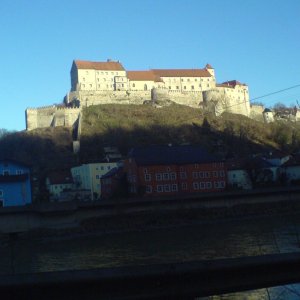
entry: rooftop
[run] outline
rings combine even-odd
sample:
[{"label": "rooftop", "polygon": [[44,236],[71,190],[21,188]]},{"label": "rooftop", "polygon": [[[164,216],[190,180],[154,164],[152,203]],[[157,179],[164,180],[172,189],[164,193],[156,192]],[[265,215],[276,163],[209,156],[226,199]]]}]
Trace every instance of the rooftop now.
[{"label": "rooftop", "polygon": [[74,60],[74,64],[76,65],[77,69],[86,69],[101,70],[120,71],[125,71],[124,67],[122,65],[119,61],[115,61],[99,62],[95,62],[78,60]]},{"label": "rooftop", "polygon": [[138,165],[157,165],[174,164],[179,165],[184,164],[203,163],[220,162],[221,160],[208,153],[207,151],[200,146],[185,145],[183,146],[172,146],[159,145],[155,146],[141,147],[133,148],[129,153],[129,158],[134,158]]}]

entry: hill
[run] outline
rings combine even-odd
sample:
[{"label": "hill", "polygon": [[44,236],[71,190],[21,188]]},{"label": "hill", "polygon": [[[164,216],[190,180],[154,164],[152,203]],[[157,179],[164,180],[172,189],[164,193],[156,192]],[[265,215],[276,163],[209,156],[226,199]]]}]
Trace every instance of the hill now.
[{"label": "hill", "polygon": [[73,154],[72,147],[72,130],[64,127],[39,129],[27,132],[19,132],[3,135],[0,139],[0,159],[9,158],[18,160],[32,166],[34,177],[39,178],[42,183],[48,171],[54,169],[69,168],[77,164],[98,161],[102,158],[103,146],[117,146],[125,156],[130,148],[139,145],[162,144],[200,144],[207,148],[211,153],[215,153],[225,157],[250,154],[273,149],[279,149],[289,152],[300,151],[300,124],[285,121],[269,124],[255,121],[240,115],[224,114],[220,117],[215,117],[202,110],[174,104],[160,108],[156,108],[149,105],[124,105],[108,104],[106,105],[91,106],[83,109],[81,140],[81,152],[77,155]]}]

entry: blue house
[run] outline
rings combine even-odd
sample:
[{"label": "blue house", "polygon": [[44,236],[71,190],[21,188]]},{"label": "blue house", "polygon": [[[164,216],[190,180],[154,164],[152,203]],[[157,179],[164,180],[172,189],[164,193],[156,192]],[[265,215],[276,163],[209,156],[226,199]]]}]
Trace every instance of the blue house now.
[{"label": "blue house", "polygon": [[32,199],[31,195],[30,172],[29,167],[21,163],[11,160],[0,160],[0,206],[6,207],[9,206],[23,206],[27,204],[31,203]]}]

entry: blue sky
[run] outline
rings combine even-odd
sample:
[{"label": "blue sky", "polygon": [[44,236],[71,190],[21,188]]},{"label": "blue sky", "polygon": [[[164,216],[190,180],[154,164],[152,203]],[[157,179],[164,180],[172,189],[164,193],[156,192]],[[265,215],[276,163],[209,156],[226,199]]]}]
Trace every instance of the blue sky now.
[{"label": "blue sky", "polygon": [[[12,130],[25,130],[25,108],[36,107],[60,103],[65,95],[70,89],[70,70],[73,59],[103,61],[109,58],[120,60],[127,70],[139,70],[151,68],[202,68],[208,62],[215,68],[217,82],[235,79],[248,84],[251,99],[279,90],[300,84],[300,0],[238,0],[233,2],[221,0],[118,0],[111,1],[93,0],[2,0],[0,9],[1,13],[0,23],[1,43],[0,51],[1,81],[1,93],[0,127]],[[267,107],[279,101],[288,105],[300,99],[300,87],[282,93],[260,99]]]}]

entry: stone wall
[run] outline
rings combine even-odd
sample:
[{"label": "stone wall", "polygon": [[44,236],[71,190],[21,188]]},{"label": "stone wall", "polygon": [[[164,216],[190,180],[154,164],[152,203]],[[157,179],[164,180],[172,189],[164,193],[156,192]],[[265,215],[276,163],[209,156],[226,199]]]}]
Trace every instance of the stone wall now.
[{"label": "stone wall", "polygon": [[264,121],[263,116],[264,106],[262,105],[251,105],[250,108],[250,118],[255,120],[263,122]]},{"label": "stone wall", "polygon": [[230,96],[226,93],[224,89],[217,88],[212,90],[206,91],[203,92],[203,101],[206,106],[218,116],[222,114],[224,111],[229,112],[235,114],[240,114],[244,115],[248,117],[250,116],[250,105],[248,100],[242,100],[238,99],[235,97]]},{"label": "stone wall", "polygon": [[61,126],[72,127],[77,120],[81,109],[77,108],[58,107],[54,105],[50,106],[38,108],[30,108],[26,109],[26,130],[32,130],[38,128],[54,127]]}]

